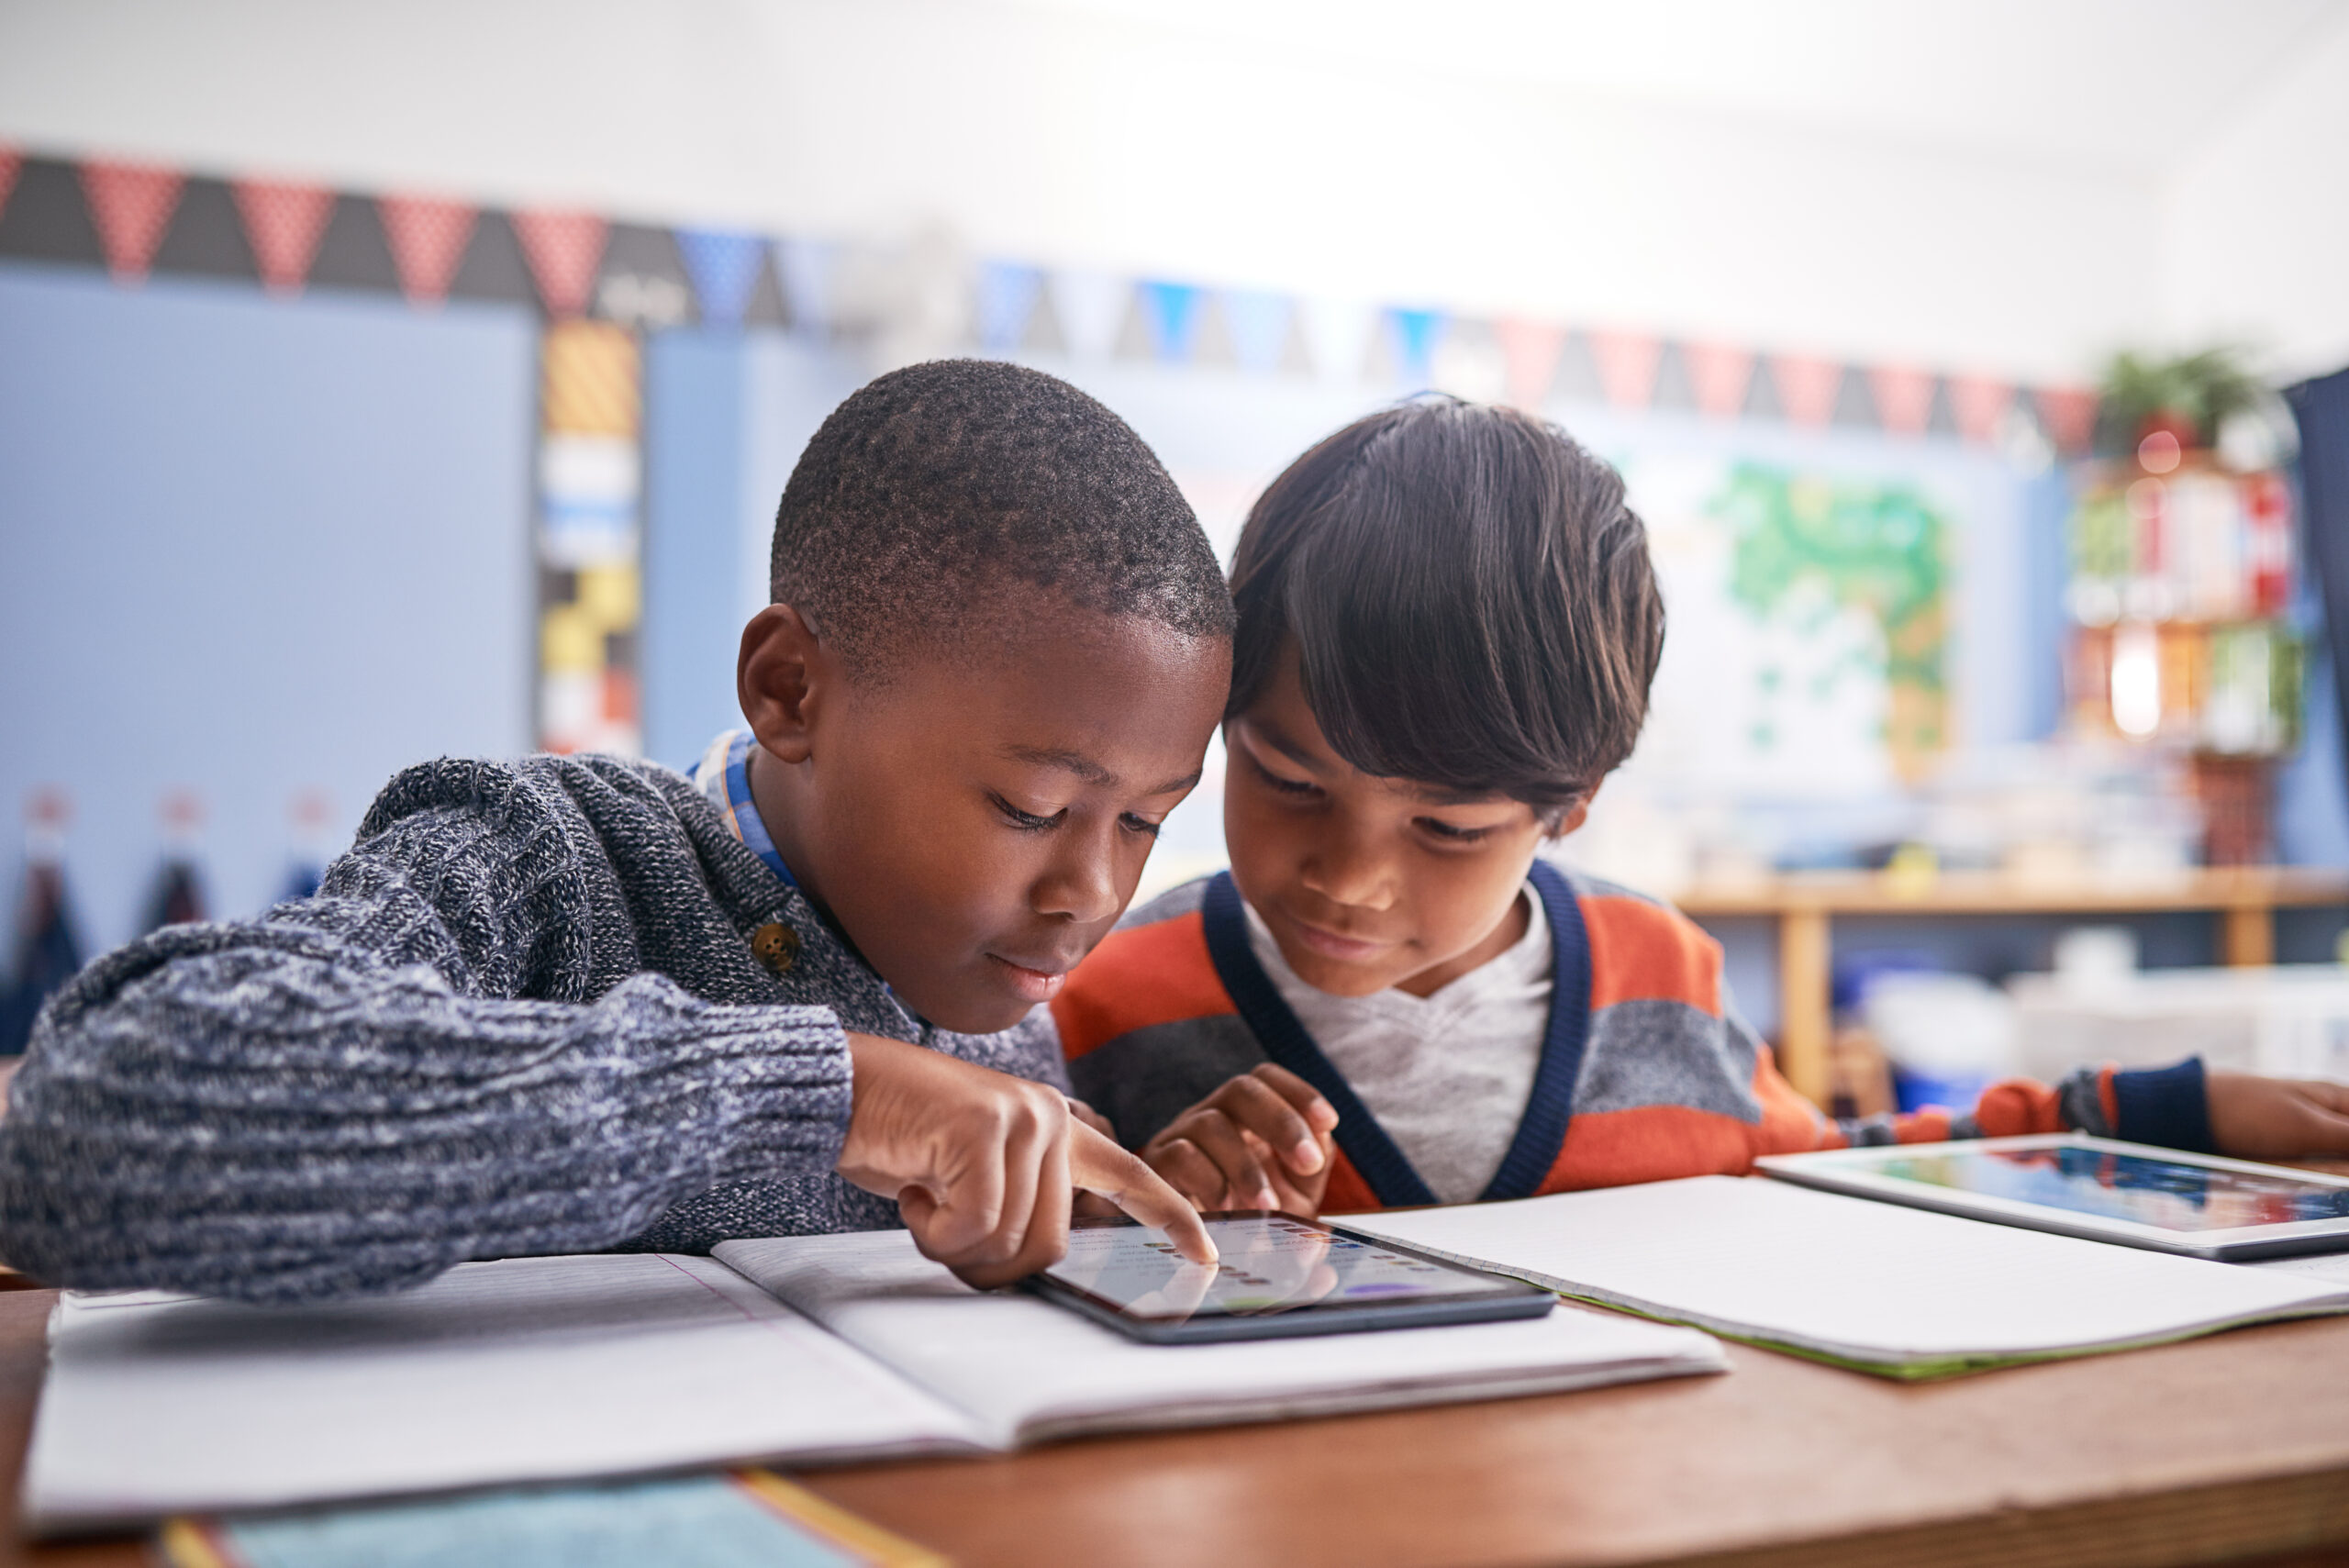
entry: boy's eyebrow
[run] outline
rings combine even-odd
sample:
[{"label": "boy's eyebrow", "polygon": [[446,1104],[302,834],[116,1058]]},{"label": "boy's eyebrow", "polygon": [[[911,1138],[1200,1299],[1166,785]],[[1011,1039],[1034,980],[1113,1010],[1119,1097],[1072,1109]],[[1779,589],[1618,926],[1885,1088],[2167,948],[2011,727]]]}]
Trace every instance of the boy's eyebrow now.
[{"label": "boy's eyebrow", "polygon": [[[1085,783],[1099,787],[1113,787],[1119,783],[1118,776],[1091,758],[1073,750],[1020,746],[1005,748],[1005,755],[1035,765],[1057,768],[1073,773]],[[1147,793],[1151,795],[1166,794],[1187,789],[1197,784],[1202,776],[1202,770],[1196,769],[1186,775],[1168,782]]]},{"label": "boy's eyebrow", "polygon": [[1412,792],[1424,802],[1437,806],[1475,806],[1493,803],[1497,798],[1494,792],[1433,785],[1415,785]]},{"label": "boy's eyebrow", "polygon": [[1278,753],[1301,766],[1318,770],[1321,763],[1299,743],[1289,738],[1277,724],[1262,718],[1249,720],[1250,730]]},{"label": "boy's eyebrow", "polygon": [[[1308,769],[1317,769],[1322,764],[1301,745],[1289,738],[1277,725],[1260,717],[1249,720],[1250,732],[1275,751]],[[1470,806],[1490,804],[1496,797],[1495,792],[1431,784],[1409,784],[1410,794],[1426,803],[1438,806]]]}]

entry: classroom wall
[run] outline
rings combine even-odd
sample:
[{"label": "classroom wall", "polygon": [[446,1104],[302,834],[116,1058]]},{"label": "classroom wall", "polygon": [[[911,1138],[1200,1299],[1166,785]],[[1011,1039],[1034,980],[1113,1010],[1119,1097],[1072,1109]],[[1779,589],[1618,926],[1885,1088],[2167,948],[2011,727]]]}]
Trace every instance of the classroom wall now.
[{"label": "classroom wall", "polygon": [[[2137,339],[2155,312],[2156,206],[2137,169],[1901,134],[1863,134],[1537,80],[1471,60],[1385,59],[1081,7],[968,5],[952,0],[574,1],[553,28],[538,9],[433,0],[368,8],[284,0],[214,0],[200,8],[136,0],[4,1],[0,22],[0,140],[157,156],[196,167],[289,169],[350,186],[448,190],[470,196],[854,239],[942,225],[975,253],[1300,292],[1627,326],[1863,361],[1913,361],[2034,380],[2079,381],[2111,345]],[[1563,23],[1530,48],[1572,49],[1573,26]],[[1922,35],[1893,39],[1906,60],[1933,52]]]},{"label": "classroom wall", "polygon": [[398,301],[316,295],[284,302],[245,285],[159,280],[128,290],[97,272],[0,262],[0,671],[1,896],[12,909],[23,874],[17,811],[37,787],[61,786],[73,801],[68,882],[94,950],[137,935],[165,845],[157,803],[167,791],[191,790],[207,810],[196,847],[215,912],[247,916],[274,901],[303,843],[288,815],[297,793],[323,792],[327,850],[345,844],[373,795],[396,767],[440,754],[516,754],[530,746],[530,463],[538,331],[524,311],[454,305],[425,316]]},{"label": "classroom wall", "polygon": [[2184,345],[2235,340],[2260,350],[2287,377],[2327,373],[2349,363],[2349,286],[2343,286],[2344,258],[2349,258],[2349,16],[2336,11],[2295,53],[2292,66],[2173,175],[2162,192],[2159,240],[2162,317],[2171,337]]}]

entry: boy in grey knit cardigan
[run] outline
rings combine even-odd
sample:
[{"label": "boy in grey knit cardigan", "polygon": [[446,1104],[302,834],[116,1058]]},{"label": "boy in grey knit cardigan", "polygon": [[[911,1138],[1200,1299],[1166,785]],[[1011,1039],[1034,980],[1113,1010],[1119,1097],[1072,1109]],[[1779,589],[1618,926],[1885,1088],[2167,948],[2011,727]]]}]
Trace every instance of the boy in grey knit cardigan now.
[{"label": "boy in grey knit cardigan", "polygon": [[245,923],[172,927],[93,963],[43,1013],[0,1128],[0,1257],[51,1284],[163,1288],[276,1302],[409,1287],[465,1259],[610,1248],[697,1251],[731,1238],[907,1225],[922,1250],[981,1285],[1019,1277],[1061,1256],[1074,1190],[1100,1192],[1204,1261],[1213,1251],[1188,1204],[1071,1110],[1054,1040],[1013,1029],[1113,925],[1134,889],[1158,824],[1195,783],[1228,685],[1232,610],[1210,548],[1179,494],[1141,440],[1108,410],[1052,377],[1002,364],[943,361],[883,376],[834,411],[797,464],[776,517],[770,604],[743,632],[737,680],[747,730],[718,739],[695,778],[608,756],[428,763],[391,780],[317,894]]}]

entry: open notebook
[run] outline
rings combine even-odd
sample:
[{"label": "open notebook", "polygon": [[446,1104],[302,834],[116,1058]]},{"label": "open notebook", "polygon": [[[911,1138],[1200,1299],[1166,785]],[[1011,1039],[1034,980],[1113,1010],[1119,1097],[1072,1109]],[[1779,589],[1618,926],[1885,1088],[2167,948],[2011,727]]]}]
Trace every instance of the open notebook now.
[{"label": "open notebook", "polygon": [[273,1310],[163,1296],[64,1296],[50,1324],[51,1357],[24,1477],[24,1516],[36,1534],[115,1525],[174,1514],[644,1472],[757,1458],[802,1463],[919,1453],[991,1451],[1080,1432],[1284,1418],[1551,1391],[1726,1369],[1720,1345],[1701,1334],[1573,1310],[1521,1321],[1198,1346],[1144,1346],[1026,1295],[975,1293],[918,1254],[905,1231],[728,1242],[714,1258],[644,1254],[551,1257],[463,1265],[414,1293],[340,1305]]},{"label": "open notebook", "polygon": [[1955,1217],[1755,1178],[1711,1176],[1461,1207],[1345,1218],[1345,1226],[1462,1262],[1515,1275],[1564,1294],[1888,1376],[1918,1378],[2158,1343],[2251,1323],[2349,1309],[2349,1281],[2313,1273],[2207,1262]]}]

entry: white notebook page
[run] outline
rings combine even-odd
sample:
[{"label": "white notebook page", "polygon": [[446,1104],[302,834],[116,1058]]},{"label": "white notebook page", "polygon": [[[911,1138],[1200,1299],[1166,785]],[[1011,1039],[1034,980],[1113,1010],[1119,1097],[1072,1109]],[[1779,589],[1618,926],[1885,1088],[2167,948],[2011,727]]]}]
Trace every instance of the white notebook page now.
[{"label": "white notebook page", "polygon": [[51,1321],[52,1355],[24,1482],[27,1509],[42,1525],[530,1480],[580,1477],[771,1455],[820,1456],[971,1446],[966,1419],[707,1259],[640,1254],[541,1258],[462,1265],[412,1293],[342,1304],[275,1309],[174,1297],[68,1296]]},{"label": "white notebook page", "polygon": [[2030,1355],[2156,1340],[2214,1326],[2349,1302],[2338,1282],[2173,1256],[1815,1191],[1768,1179],[1710,1176],[1500,1203],[1346,1218],[1347,1225],[1560,1288],[1738,1334],[1876,1362]]},{"label": "white notebook page", "polygon": [[723,1242],[716,1255],[789,1304],[977,1418],[1000,1446],[1080,1431],[1308,1415],[1581,1387],[1637,1378],[1726,1370],[1720,1347],[1705,1335],[1561,1308],[1540,1319],[1263,1340],[1173,1346],[1142,1344],[1025,1293],[976,1293],[920,1255],[904,1231]]}]

